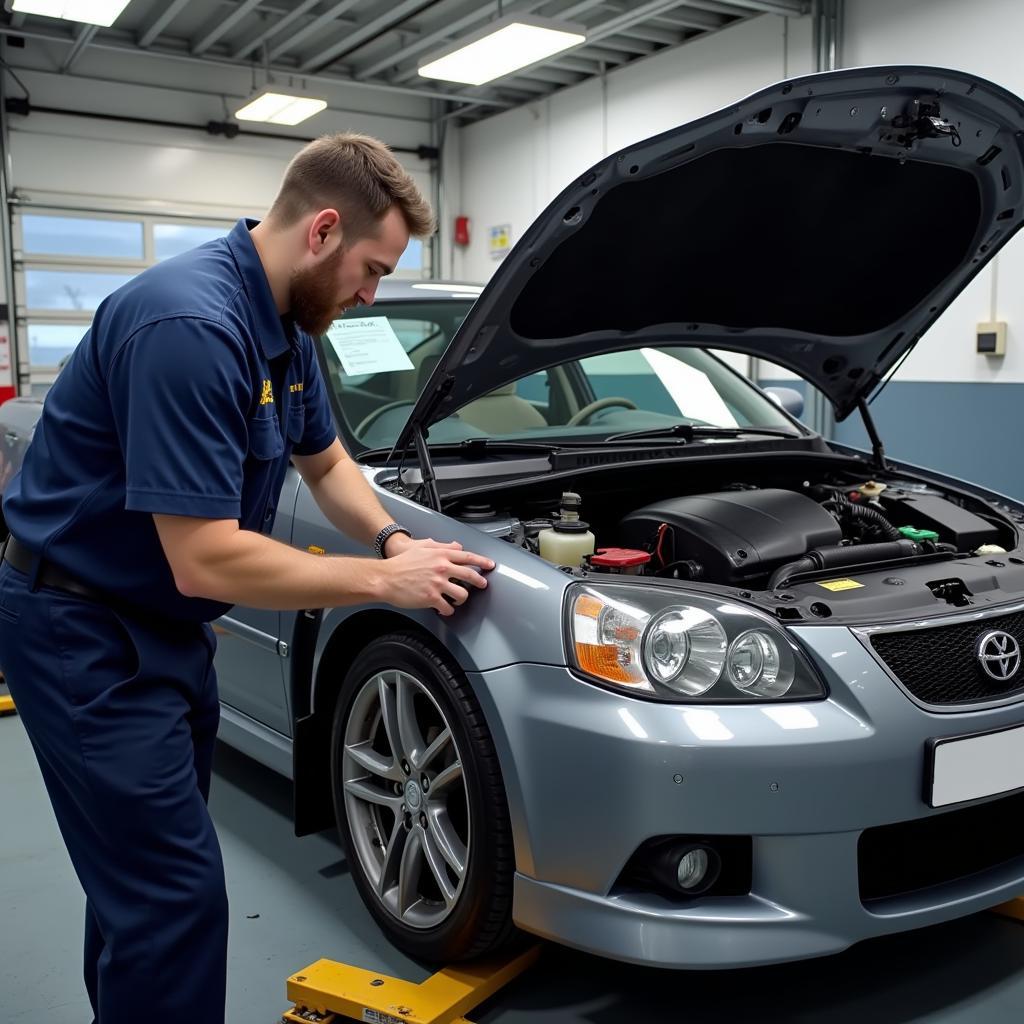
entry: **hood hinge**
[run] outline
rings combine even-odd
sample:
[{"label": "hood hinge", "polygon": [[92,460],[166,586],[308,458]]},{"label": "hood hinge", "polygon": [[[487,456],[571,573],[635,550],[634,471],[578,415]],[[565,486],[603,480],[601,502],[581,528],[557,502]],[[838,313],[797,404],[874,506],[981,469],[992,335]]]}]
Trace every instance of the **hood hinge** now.
[{"label": "hood hinge", "polygon": [[882,442],[870,413],[866,399],[862,396],[858,401],[858,408],[871,442],[875,469],[883,472],[889,470],[885,454],[884,446]]}]

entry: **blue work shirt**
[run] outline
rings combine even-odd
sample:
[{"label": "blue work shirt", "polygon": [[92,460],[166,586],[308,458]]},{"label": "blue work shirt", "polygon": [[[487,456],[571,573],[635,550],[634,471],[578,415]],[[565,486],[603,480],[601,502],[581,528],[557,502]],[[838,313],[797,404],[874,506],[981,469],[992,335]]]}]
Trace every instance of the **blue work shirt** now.
[{"label": "blue work shirt", "polygon": [[20,542],[79,580],[121,603],[178,619],[211,621],[231,606],[178,593],[151,515],[157,513],[212,519],[237,519],[242,529],[269,533],[291,453],[313,455],[332,444],[337,435],[311,337],[281,318],[249,230],[258,222],[241,220],[228,235],[146,270],[100,303],[92,325],[49,392],[22,467],[6,489],[2,508],[11,532]]}]

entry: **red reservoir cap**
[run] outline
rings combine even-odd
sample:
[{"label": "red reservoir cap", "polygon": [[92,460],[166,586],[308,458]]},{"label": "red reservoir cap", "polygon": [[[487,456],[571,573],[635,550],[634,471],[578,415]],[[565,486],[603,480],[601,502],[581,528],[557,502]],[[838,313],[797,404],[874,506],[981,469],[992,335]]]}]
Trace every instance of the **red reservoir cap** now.
[{"label": "red reservoir cap", "polygon": [[647,564],[651,559],[651,554],[643,550],[612,547],[608,548],[598,549],[597,553],[590,558],[590,564],[596,566],[619,568]]}]

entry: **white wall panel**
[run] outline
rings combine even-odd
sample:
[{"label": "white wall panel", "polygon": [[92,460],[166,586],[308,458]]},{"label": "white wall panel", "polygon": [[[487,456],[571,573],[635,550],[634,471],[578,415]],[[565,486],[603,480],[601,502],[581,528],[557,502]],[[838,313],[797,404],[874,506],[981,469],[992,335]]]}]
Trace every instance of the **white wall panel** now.
[{"label": "white wall panel", "polygon": [[[12,185],[27,201],[40,202],[55,196],[78,196],[98,208],[146,210],[230,217],[263,215],[274,197],[286,165],[304,142],[241,136],[229,140],[196,130],[97,120],[35,112],[26,117],[10,114]],[[201,126],[210,120],[223,120],[235,107],[229,96],[225,100],[189,90],[193,67],[185,66],[181,92],[161,88],[133,87],[24,70],[19,73],[31,91],[33,106],[92,111]],[[306,123],[285,131],[296,136],[313,137],[331,131],[356,130],[379,137],[391,145],[411,148],[430,142],[429,122],[386,114],[350,114],[329,110]],[[412,154],[397,154],[427,195],[431,194],[432,167]],[[412,97],[407,109],[419,116],[424,107]]]}]

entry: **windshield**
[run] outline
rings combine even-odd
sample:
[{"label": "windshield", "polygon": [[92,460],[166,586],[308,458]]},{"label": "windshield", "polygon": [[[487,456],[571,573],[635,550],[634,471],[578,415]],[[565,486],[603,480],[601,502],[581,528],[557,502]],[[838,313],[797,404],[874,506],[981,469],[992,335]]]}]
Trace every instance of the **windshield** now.
[{"label": "windshield", "polygon": [[[729,428],[758,426],[792,431],[793,423],[745,379],[707,351],[698,348],[665,346],[605,354],[568,362],[531,375],[479,397],[430,428],[429,443],[458,441],[473,437],[544,441],[601,439],[612,434],[672,426],[679,423]],[[356,451],[393,445],[416,399],[472,304],[468,301],[448,300],[378,302],[368,311],[349,311],[322,339],[324,363],[345,438]]]}]

